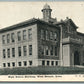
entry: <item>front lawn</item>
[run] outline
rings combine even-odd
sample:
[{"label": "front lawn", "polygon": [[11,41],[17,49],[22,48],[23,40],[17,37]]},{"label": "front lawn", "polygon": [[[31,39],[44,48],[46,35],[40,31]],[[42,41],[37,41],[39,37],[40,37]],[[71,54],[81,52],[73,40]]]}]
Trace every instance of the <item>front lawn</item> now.
[{"label": "front lawn", "polygon": [[10,75],[8,74],[13,75],[20,75],[33,74],[45,74],[43,75],[48,74],[84,74],[84,68],[70,67],[61,67],[49,66],[45,66],[47,67],[44,66],[42,67],[30,67],[26,68],[22,67],[23,68],[19,67],[21,68],[14,68],[8,69],[10,68],[0,69],[0,75]]}]

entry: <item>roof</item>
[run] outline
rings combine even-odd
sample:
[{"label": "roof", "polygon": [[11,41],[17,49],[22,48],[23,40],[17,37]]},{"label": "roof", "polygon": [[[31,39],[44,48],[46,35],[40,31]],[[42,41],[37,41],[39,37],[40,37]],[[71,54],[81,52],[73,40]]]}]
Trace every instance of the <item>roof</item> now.
[{"label": "roof", "polygon": [[40,19],[37,19],[33,18],[31,19],[30,19],[20,23],[7,27],[0,29],[0,33],[4,33],[3,32],[12,30],[22,28],[25,26],[31,25],[37,23],[48,24],[46,25],[57,27],[58,30],[58,26],[55,25],[44,21]]},{"label": "roof", "polygon": [[78,28],[71,19],[62,20],[59,22],[54,23],[44,22],[46,21],[39,19],[34,18],[27,20],[23,22],[17,24],[4,28],[0,29],[0,33],[4,33],[3,32],[12,30],[17,29],[24,28],[26,26],[32,25],[36,23],[37,25],[37,23],[41,24],[39,23],[44,24],[55,27],[60,30],[59,26],[60,24],[64,25],[62,24],[67,24],[69,20],[69,22],[75,27],[73,28]]},{"label": "roof", "polygon": [[78,35],[83,36],[84,36],[84,33],[77,32]]},{"label": "roof", "polygon": [[51,9],[49,5],[46,3],[43,8],[44,9]]},{"label": "roof", "polygon": [[74,27],[75,28],[77,29],[78,28],[74,22],[73,23],[72,19],[68,19],[64,20],[60,20],[62,21],[56,23],[56,25],[63,24],[68,24],[69,21]]},{"label": "roof", "polygon": [[51,10],[52,12],[52,10],[48,4],[46,3],[43,8],[42,11],[48,9],[46,10]]},{"label": "roof", "polygon": [[7,27],[0,29],[0,33],[3,33],[1,32],[12,30],[18,28],[16,27],[21,27],[25,25],[30,24],[32,21],[32,23],[36,21],[36,19],[32,18],[34,19],[27,20],[23,22],[17,24]]},{"label": "roof", "polygon": [[73,24],[74,28],[78,28],[74,22],[73,23],[72,19],[67,19],[63,22],[67,23],[70,22],[72,26]]}]

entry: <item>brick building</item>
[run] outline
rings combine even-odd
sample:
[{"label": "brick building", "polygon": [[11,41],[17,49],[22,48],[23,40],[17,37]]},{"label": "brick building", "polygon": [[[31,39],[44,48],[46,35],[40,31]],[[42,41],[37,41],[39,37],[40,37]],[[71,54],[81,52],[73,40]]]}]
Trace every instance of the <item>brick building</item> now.
[{"label": "brick building", "polygon": [[24,22],[8,27],[4,28],[0,30],[0,68],[6,68],[21,67],[25,67],[42,66],[66,66],[83,65],[84,63],[84,46],[83,48],[84,42],[83,44],[84,38],[84,34],[81,33],[77,31],[77,27],[72,20],[67,17],[66,20],[62,20],[59,22],[55,19],[57,18],[52,18],[51,15],[52,10],[49,5],[45,4],[42,10],[43,15],[43,19],[37,19],[33,18]]}]

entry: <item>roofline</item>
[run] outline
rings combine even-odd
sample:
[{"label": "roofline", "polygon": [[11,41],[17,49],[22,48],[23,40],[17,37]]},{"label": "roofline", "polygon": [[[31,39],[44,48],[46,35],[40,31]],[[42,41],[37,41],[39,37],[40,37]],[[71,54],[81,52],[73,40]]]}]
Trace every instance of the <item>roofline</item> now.
[{"label": "roofline", "polygon": [[25,26],[31,25],[37,22],[38,24],[38,22],[52,26],[57,27],[57,29],[59,29],[56,25],[52,24],[49,23],[39,19],[31,18],[33,19],[30,19],[20,23],[7,27],[0,29],[0,33],[7,32],[5,31],[10,31],[16,29],[18,29],[22,27],[23,28]]},{"label": "roofline", "polygon": [[[63,20],[57,23],[55,24],[60,25],[65,24],[65,20]],[[69,19],[66,21],[69,21],[70,20],[77,30],[78,26],[76,26],[76,24],[71,20],[73,19]]]},{"label": "roofline", "polygon": [[69,19],[75,27],[77,30],[78,26],[71,20],[73,19]]},{"label": "roofline", "polygon": [[[23,27],[24,25],[26,26],[27,25],[36,21],[36,19],[33,18],[33,19],[30,19],[23,22],[21,22],[17,24],[14,24],[15,25],[9,26],[9,27],[5,27],[5,28],[0,29],[0,33],[5,32],[5,31],[13,30],[17,28],[18,29],[19,27]],[[18,28],[17,27],[18,27]]]},{"label": "roofline", "polygon": [[84,36],[84,33],[78,32],[76,33],[79,35]]}]

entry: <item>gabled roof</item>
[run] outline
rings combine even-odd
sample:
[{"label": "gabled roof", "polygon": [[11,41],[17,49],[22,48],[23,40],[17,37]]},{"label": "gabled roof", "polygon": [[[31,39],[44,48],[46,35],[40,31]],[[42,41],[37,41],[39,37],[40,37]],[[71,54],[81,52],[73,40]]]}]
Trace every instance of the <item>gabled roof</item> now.
[{"label": "gabled roof", "polygon": [[64,25],[68,24],[69,21],[74,27],[75,28],[77,29],[78,28],[74,22],[73,23],[72,19],[67,19],[65,20],[61,20],[61,21],[56,23],[56,25],[62,24],[66,24]]},{"label": "gabled roof", "polygon": [[68,22],[72,23],[70,24],[74,26],[74,28],[78,29],[76,28],[78,28],[74,22],[73,23],[72,19],[67,19],[63,22],[67,23]]}]

